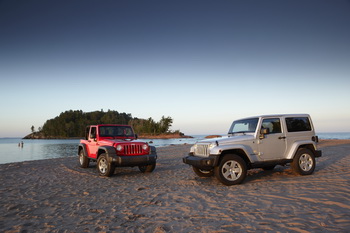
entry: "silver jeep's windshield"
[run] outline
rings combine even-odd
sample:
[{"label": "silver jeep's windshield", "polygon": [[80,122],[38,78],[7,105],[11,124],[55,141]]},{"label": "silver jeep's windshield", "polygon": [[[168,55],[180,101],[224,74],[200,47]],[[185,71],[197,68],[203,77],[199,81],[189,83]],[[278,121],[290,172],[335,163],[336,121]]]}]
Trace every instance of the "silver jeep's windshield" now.
[{"label": "silver jeep's windshield", "polygon": [[258,122],[259,118],[249,118],[251,119],[246,119],[234,121],[231,126],[229,131],[228,134],[243,133],[254,133],[256,129]]}]

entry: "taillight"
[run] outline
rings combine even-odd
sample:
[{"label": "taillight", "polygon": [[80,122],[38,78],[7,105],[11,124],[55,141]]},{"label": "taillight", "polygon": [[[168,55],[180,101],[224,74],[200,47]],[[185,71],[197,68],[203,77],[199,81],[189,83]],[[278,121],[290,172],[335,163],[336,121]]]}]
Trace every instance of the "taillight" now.
[{"label": "taillight", "polygon": [[319,142],[318,136],[313,136],[312,138],[312,142],[313,141],[317,143]]}]

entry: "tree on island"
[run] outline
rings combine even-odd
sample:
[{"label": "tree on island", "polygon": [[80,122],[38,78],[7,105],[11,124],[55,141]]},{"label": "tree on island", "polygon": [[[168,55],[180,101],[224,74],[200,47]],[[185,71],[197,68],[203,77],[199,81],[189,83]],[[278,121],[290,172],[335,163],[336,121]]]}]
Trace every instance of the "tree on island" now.
[{"label": "tree on island", "polygon": [[[52,119],[47,120],[42,127],[37,128],[40,130],[37,133],[47,138],[61,138],[84,137],[85,129],[86,125],[103,124],[126,124],[130,125],[134,128],[135,132],[141,135],[151,135],[170,134],[175,133],[180,134],[179,129],[174,132],[170,131],[173,121],[171,117],[162,116],[159,122],[155,122],[152,118],[145,119],[133,118],[131,114],[124,113],[120,113],[117,111],[109,110],[106,112],[102,111],[84,112],[81,110],[70,110],[61,113],[60,115]],[[32,133],[36,132],[34,126],[32,126]]]}]

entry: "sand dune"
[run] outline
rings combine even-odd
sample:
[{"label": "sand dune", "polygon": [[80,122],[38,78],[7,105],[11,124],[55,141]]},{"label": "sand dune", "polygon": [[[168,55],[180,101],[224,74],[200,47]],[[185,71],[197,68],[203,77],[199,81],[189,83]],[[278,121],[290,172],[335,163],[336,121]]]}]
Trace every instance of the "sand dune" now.
[{"label": "sand dune", "polygon": [[114,176],[110,178],[99,177],[94,163],[84,170],[78,166],[77,157],[26,162],[0,165],[1,187],[0,212],[1,210],[0,227],[1,232],[66,232],[271,232],[350,232],[350,140],[327,140],[320,143],[324,157],[318,158],[315,173],[310,176],[295,176],[288,167],[277,166],[273,171],[266,172],[260,169],[250,170],[244,184],[228,187],[223,185],[214,178],[198,178],[188,165],[182,163],[182,157],[189,152],[190,145],[173,146],[158,148],[159,157],[156,170],[149,174],[141,174],[137,168],[117,168]]}]

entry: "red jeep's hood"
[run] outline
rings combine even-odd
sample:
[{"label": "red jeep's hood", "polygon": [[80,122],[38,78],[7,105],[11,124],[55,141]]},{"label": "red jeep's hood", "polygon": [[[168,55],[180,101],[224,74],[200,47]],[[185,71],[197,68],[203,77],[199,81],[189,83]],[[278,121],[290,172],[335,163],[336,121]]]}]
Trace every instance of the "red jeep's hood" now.
[{"label": "red jeep's hood", "polygon": [[136,144],[144,144],[146,143],[138,140],[125,139],[127,140],[123,139],[105,139],[102,141],[107,142],[113,144],[113,143],[120,144],[131,144],[129,143]]}]

